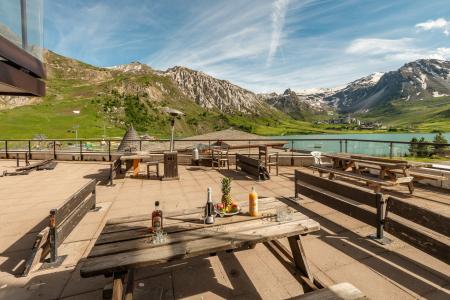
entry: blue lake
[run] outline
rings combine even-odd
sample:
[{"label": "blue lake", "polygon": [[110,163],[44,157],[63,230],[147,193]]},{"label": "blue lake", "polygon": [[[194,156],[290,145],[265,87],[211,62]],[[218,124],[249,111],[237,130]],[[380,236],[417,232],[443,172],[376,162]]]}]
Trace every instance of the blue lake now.
[{"label": "blue lake", "polygon": [[[428,141],[431,142],[436,134],[432,133],[399,133],[397,134],[329,134],[307,135],[297,135],[281,136],[273,137],[287,140],[292,139],[356,139],[365,140],[394,141],[408,142],[414,137],[418,138],[423,137]],[[347,141],[347,152],[380,156],[388,156],[390,152],[390,144],[388,143],[352,141]],[[345,143],[337,141],[317,141],[294,141],[294,149],[311,151],[336,152],[345,151]],[[403,156],[408,153],[409,145],[393,143],[393,156]],[[445,138],[450,142],[450,133],[444,133]]]}]

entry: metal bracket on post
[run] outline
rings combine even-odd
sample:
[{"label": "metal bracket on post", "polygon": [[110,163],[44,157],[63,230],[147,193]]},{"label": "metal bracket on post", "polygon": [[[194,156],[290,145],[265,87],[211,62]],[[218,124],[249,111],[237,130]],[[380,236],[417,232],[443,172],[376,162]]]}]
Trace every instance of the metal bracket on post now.
[{"label": "metal bracket on post", "polygon": [[62,256],[58,256],[57,253],[57,238],[56,217],[55,217],[57,210],[53,208],[50,212],[49,235],[50,257],[47,261],[44,262],[40,268],[40,270],[55,268],[61,265],[64,260],[67,256],[67,255]]},{"label": "metal bracket on post", "polygon": [[369,235],[369,238],[383,245],[386,245],[392,242],[392,240],[384,236],[384,219],[385,213],[384,215],[385,207],[385,201],[382,194],[381,193],[377,193],[375,199],[376,197],[376,206],[377,210],[376,219],[377,219],[376,232],[375,234]]}]

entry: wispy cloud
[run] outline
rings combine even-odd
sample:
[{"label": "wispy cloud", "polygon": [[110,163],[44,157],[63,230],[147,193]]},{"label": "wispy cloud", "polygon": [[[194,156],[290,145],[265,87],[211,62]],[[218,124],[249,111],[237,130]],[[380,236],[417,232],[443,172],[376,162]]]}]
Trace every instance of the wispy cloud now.
[{"label": "wispy cloud", "polygon": [[388,39],[364,38],[353,40],[346,50],[347,53],[355,55],[359,55],[369,57],[376,57],[379,59],[405,62],[424,58],[445,60],[450,58],[450,48],[440,47],[433,49],[422,48],[416,45],[416,40],[412,38]]},{"label": "wispy cloud", "polygon": [[442,30],[443,33],[447,36],[449,36],[450,32],[450,21],[447,20],[443,18],[439,18],[434,20],[429,20],[425,22],[419,23],[415,25],[416,29],[423,31],[428,31],[436,29],[438,30]]},{"label": "wispy cloud", "polygon": [[272,32],[269,52],[267,60],[267,65],[270,66],[277,51],[280,45],[286,15],[289,3],[289,0],[275,0],[273,5],[274,9],[272,13]]}]

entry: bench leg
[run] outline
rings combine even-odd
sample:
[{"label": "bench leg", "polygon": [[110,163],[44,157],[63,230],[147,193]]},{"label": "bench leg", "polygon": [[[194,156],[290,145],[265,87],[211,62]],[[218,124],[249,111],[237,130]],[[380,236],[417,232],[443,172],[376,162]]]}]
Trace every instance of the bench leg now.
[{"label": "bench leg", "polygon": [[297,269],[298,269],[312,282],[314,282],[313,276],[311,272],[308,264],[306,258],[305,252],[302,245],[301,241],[301,237],[299,235],[295,236],[288,237],[288,240],[290,247],[294,260]]},{"label": "bench leg", "polygon": [[130,269],[132,270],[129,270],[128,275],[126,287],[124,298],[124,300],[131,300],[133,299],[134,285],[134,269]]},{"label": "bench leg", "polygon": [[157,175],[158,179],[160,177],[159,164],[159,162],[156,166]]},{"label": "bench leg", "polygon": [[151,166],[147,165],[147,178],[150,179],[150,167]]}]

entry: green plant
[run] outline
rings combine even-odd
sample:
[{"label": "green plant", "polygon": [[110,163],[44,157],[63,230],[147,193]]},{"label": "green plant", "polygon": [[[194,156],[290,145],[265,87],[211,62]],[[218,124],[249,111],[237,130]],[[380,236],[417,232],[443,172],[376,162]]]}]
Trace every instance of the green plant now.
[{"label": "green plant", "polygon": [[229,207],[232,205],[231,188],[231,183],[232,179],[228,177],[224,177],[222,180],[222,197],[221,201],[224,206],[225,207]]},{"label": "green plant", "polygon": [[442,132],[438,132],[435,136],[432,143],[437,144],[433,146],[434,150],[434,153],[437,155],[442,155],[444,151],[448,149],[448,146],[438,144],[448,144],[448,140],[443,136]]}]

